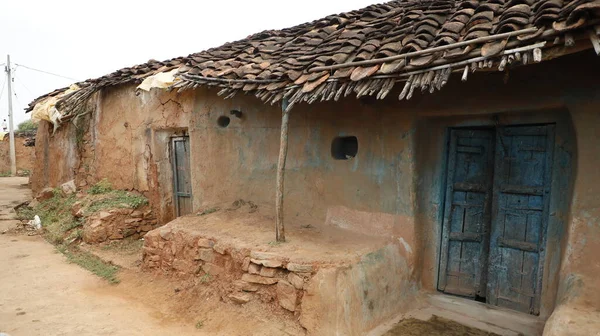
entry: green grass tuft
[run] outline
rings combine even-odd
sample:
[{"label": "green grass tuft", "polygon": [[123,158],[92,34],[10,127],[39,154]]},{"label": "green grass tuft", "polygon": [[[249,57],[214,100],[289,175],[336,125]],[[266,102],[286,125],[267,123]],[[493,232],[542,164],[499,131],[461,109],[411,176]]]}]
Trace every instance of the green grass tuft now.
[{"label": "green grass tuft", "polygon": [[96,275],[106,280],[112,284],[117,284],[121,281],[116,277],[119,270],[119,267],[109,264],[92,254],[81,250],[77,248],[71,248],[63,244],[57,246],[58,251],[65,255],[69,261],[78,265]]},{"label": "green grass tuft", "polygon": [[88,189],[88,193],[91,194],[95,195],[100,194],[105,194],[112,191],[113,190],[112,185],[109,181],[105,178],[93,185]]},{"label": "green grass tuft", "polygon": [[30,207],[24,206],[26,207],[21,207],[17,212],[17,219],[20,220],[26,221],[33,220],[35,215],[36,214],[34,209]]},{"label": "green grass tuft", "polygon": [[202,216],[214,213],[221,210],[220,209],[219,207],[216,207],[212,208],[206,209],[199,213],[198,212],[198,216]]},{"label": "green grass tuft", "polygon": [[203,283],[209,283],[211,279],[211,275],[207,273],[205,274],[200,278],[200,282]]},{"label": "green grass tuft", "polygon": [[37,214],[40,218],[44,229],[47,240],[55,244],[61,244],[69,233],[83,224],[81,219],[74,218],[71,213],[71,207],[76,201],[75,195],[63,196],[62,192],[56,191],[53,197],[40,203],[35,208],[25,207],[20,208],[17,214],[17,218],[21,220],[31,220]]},{"label": "green grass tuft", "polygon": [[130,208],[135,209],[141,206],[148,204],[148,199],[143,196],[133,193],[125,191],[119,190],[114,190],[103,194],[104,197],[92,201],[90,205],[87,207],[86,212],[88,214],[94,213],[100,211],[104,209],[115,208]]}]

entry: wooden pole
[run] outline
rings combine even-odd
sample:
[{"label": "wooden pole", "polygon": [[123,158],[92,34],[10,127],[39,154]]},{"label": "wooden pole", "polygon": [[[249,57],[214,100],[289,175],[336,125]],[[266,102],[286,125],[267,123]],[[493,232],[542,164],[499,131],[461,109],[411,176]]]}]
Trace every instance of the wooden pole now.
[{"label": "wooden pole", "polygon": [[284,192],[284,177],[288,145],[288,127],[289,119],[288,102],[285,98],[282,103],[282,123],[281,128],[280,149],[277,168],[276,191],[276,242],[285,242],[284,213],[283,214]]},{"label": "wooden pole", "polygon": [[12,73],[10,59],[10,55],[7,55],[6,70],[7,76],[8,104],[9,126],[9,151],[11,172],[11,176],[16,176],[17,172],[16,159],[15,142],[13,121],[12,96]]}]

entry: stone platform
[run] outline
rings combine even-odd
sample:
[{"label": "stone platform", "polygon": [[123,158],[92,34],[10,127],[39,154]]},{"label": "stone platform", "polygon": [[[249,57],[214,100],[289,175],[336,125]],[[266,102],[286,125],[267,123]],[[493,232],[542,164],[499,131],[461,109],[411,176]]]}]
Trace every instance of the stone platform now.
[{"label": "stone platform", "polygon": [[299,220],[286,222],[287,243],[275,243],[273,212],[251,204],[234,204],[233,206],[211,209],[204,214],[180,218],[146,234],[143,253],[143,270],[178,277],[196,277],[218,283],[222,296],[234,303],[242,304],[255,300],[293,314],[309,335],[339,334],[350,335],[362,335],[406,308],[417,291],[410,261],[403,246],[394,240],[368,236],[333,227],[316,227]]}]

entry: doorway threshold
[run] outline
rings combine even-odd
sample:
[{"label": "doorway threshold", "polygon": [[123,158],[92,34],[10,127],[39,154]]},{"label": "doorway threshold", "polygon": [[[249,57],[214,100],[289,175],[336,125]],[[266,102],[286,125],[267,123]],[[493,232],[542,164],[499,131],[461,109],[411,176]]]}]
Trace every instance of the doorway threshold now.
[{"label": "doorway threshold", "polygon": [[467,299],[444,294],[435,294],[424,294],[423,299],[419,307],[397,317],[392,321],[380,326],[371,332],[368,336],[377,336],[385,334],[401,321],[409,319],[415,319],[424,321],[428,321],[434,316],[439,317],[456,322],[465,326],[478,329],[495,334],[505,336],[542,336],[545,320],[539,317]]}]

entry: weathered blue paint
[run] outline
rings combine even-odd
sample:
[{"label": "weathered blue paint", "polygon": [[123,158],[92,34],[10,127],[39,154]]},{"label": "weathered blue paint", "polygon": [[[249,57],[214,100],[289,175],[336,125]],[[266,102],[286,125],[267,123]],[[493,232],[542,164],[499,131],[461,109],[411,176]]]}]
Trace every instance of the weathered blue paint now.
[{"label": "weathered blue paint", "polygon": [[494,144],[494,133],[492,129],[480,130],[456,129],[451,131],[450,142],[448,153],[447,183],[446,190],[441,252],[439,289],[446,292],[469,297],[484,296],[486,280],[487,250],[489,227],[491,216],[491,196]]},{"label": "weathered blue paint", "polygon": [[554,125],[545,126],[501,127],[497,131],[492,228],[490,244],[490,258],[488,292],[487,299],[490,304],[496,305],[536,315],[540,312],[542,277],[546,252],[546,238],[551,192],[551,180],[554,146]]}]

